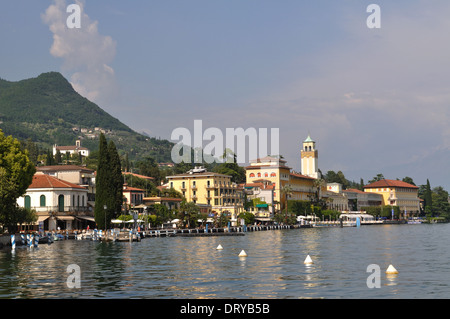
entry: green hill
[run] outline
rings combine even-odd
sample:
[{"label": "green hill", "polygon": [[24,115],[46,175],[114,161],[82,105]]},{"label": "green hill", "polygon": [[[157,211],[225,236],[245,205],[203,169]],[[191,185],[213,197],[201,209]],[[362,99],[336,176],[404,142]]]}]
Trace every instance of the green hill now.
[{"label": "green hill", "polygon": [[87,147],[92,150],[98,149],[98,135],[103,131],[107,138],[114,141],[121,154],[128,153],[130,159],[140,159],[147,156],[153,156],[157,162],[170,162],[170,152],[173,145],[170,141],[153,138],[137,133],[121,122],[107,113],[94,103],[78,94],[67,80],[59,72],[50,72],[42,74],[35,78],[27,79],[15,82],[0,79],[0,127],[6,135],[12,135],[21,140],[31,139],[42,148],[51,148],[54,144],[63,145],[75,145],[75,141],[81,137],[83,146]]}]

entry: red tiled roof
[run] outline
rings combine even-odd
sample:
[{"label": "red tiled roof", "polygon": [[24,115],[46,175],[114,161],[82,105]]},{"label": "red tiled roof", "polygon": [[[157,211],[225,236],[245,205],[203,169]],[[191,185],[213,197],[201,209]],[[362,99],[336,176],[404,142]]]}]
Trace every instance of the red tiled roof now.
[{"label": "red tiled roof", "polygon": [[129,172],[124,172],[121,174],[126,175],[132,175],[139,178],[145,179],[149,179],[153,180],[155,178],[147,176],[133,173]]},{"label": "red tiled roof", "polygon": [[123,191],[126,192],[133,192],[131,191],[140,192],[145,192],[145,190],[143,189],[132,187],[124,185],[123,187]]},{"label": "red tiled roof", "polygon": [[300,177],[298,178],[310,179],[315,180],[315,178],[304,175],[294,173],[290,173],[291,176]]},{"label": "red tiled roof", "polygon": [[85,189],[87,188],[65,181],[61,180],[51,176],[44,174],[34,174],[32,182],[28,189],[47,188],[70,188]]},{"label": "red tiled roof", "polygon": [[347,189],[342,191],[345,192],[359,193],[368,194],[360,190],[356,189]]},{"label": "red tiled roof", "polygon": [[267,189],[274,189],[274,185],[270,185],[263,183],[247,183],[242,185],[244,186],[242,187],[258,187],[264,190]]},{"label": "red tiled roof", "polygon": [[390,187],[409,188],[413,188],[417,189],[420,188],[416,186],[402,181],[396,180],[392,180],[385,179],[372,183],[364,186],[364,188],[379,188]]}]

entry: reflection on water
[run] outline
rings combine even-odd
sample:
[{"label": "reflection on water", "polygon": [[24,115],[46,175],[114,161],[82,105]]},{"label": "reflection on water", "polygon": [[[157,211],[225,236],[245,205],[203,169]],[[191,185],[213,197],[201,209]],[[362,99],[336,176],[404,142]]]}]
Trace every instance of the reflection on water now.
[{"label": "reflection on water", "polygon": [[[0,298],[7,298],[241,298],[448,298],[450,294],[450,270],[447,266],[450,248],[446,245],[450,224],[436,225],[392,225],[339,228],[261,231],[249,233],[244,236],[181,238],[147,238],[139,242],[103,243],[99,242],[66,240],[49,245],[40,245],[38,249],[17,247],[14,253],[7,249],[0,251]],[[66,282],[68,277],[67,265],[78,264],[81,270],[81,289],[68,288]],[[381,270],[381,288],[368,288],[366,282],[369,275],[366,271],[368,264],[378,264]],[[395,276],[389,276],[384,273],[390,263],[400,272]],[[302,263],[308,254],[314,262],[311,266]],[[249,256],[243,258],[237,255],[244,249]],[[223,250],[215,249],[219,244],[223,246]]]}]

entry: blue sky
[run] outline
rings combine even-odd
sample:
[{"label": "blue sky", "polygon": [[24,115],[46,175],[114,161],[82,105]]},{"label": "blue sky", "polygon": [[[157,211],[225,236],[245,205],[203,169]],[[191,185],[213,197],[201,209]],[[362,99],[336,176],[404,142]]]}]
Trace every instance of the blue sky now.
[{"label": "blue sky", "polygon": [[[2,2],[0,13],[0,77],[13,81],[37,76],[42,72],[59,71],[85,96],[138,132],[144,131],[153,136],[169,139],[172,131],[179,126],[193,129],[194,119],[203,119],[203,127],[234,128],[280,128],[280,151],[294,170],[300,171],[300,145],[310,132],[319,151],[319,166],[322,171],[342,170],[347,178],[357,181],[361,178],[366,182],[379,172],[391,179],[409,176],[422,185],[428,177],[433,187],[441,185],[450,190],[450,171],[448,162],[450,143],[450,40],[450,4],[447,0],[425,1],[341,1],[190,0],[178,1],[164,0],[142,1],[87,0],[79,2],[82,8],[81,30],[64,30],[57,26],[68,17],[65,8],[76,0],[56,1],[17,0]],[[381,7],[381,29],[368,29],[366,7],[373,2]]]}]

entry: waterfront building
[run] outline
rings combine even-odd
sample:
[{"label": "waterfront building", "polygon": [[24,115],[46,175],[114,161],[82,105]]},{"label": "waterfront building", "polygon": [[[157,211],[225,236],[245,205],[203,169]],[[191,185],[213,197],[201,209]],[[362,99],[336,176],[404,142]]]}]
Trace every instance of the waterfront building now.
[{"label": "waterfront building", "polygon": [[210,206],[211,214],[219,216],[223,213],[228,213],[233,222],[237,220],[237,216],[243,211],[243,188],[231,181],[232,176],[218,173],[210,172],[201,167],[197,167],[183,174],[179,174],[166,177],[168,181],[168,187],[180,192],[185,197],[187,202],[193,202],[195,203],[205,211],[207,211],[207,206]]},{"label": "waterfront building", "polygon": [[349,207],[348,206],[349,203],[347,195],[342,188],[342,184],[338,183],[327,183],[326,190],[322,193],[322,197],[326,200],[328,210],[329,209],[340,211],[347,211]]},{"label": "waterfront building", "polygon": [[279,157],[272,156],[268,156],[263,158],[259,158],[255,160],[250,161],[250,165],[246,167],[246,184],[258,182],[262,180],[270,182],[274,189],[274,194],[275,210],[281,210],[281,207],[285,207],[286,199],[286,195],[282,193],[283,187],[289,185],[292,190],[291,194],[288,196],[288,200],[308,200],[315,194],[315,186],[314,184],[315,178],[291,171],[291,168],[286,165],[287,162]]},{"label": "waterfront building", "polygon": [[87,148],[82,146],[81,144],[81,140],[77,140],[75,144],[76,145],[64,146],[59,146],[55,144],[53,147],[53,156],[56,156],[58,149],[62,155],[66,155],[64,154],[68,153],[71,155],[76,154],[80,154],[83,156],[89,156],[90,152]]},{"label": "waterfront building", "polygon": [[123,186],[123,197],[124,205],[126,205],[126,208],[131,208],[129,209],[138,208],[144,208],[144,200],[145,190],[143,189],[132,187],[125,183]]},{"label": "waterfront building", "polygon": [[382,195],[382,206],[390,205],[393,206],[398,206],[403,216],[410,217],[417,216],[420,211],[420,200],[418,197],[418,187],[414,185],[398,180],[383,179],[364,186],[364,192]]},{"label": "waterfront building", "polygon": [[363,207],[382,206],[383,198],[381,194],[369,192],[365,192],[358,189],[348,189],[343,191],[347,197],[349,210],[354,211],[361,211]]},{"label": "waterfront building", "polygon": [[95,170],[86,167],[74,165],[52,165],[50,166],[39,166],[35,168],[37,172],[51,176],[61,180],[81,186],[88,190],[88,200],[89,204],[93,207],[95,202]]},{"label": "waterfront building", "polygon": [[246,210],[255,215],[255,220],[257,221],[264,222],[271,221],[274,216],[275,211],[274,190],[274,185],[269,181],[264,180],[260,180],[253,183],[242,184],[248,202],[252,202],[252,205]]},{"label": "waterfront building", "polygon": [[43,222],[44,230],[57,230],[57,228],[70,230],[78,228],[88,222],[94,222],[93,209],[88,204],[88,191],[85,187],[59,179],[55,177],[38,172],[33,177],[31,185],[28,188],[24,196],[18,198],[17,202],[18,206],[36,211],[39,220],[33,225],[32,229],[37,230],[40,222]]}]

